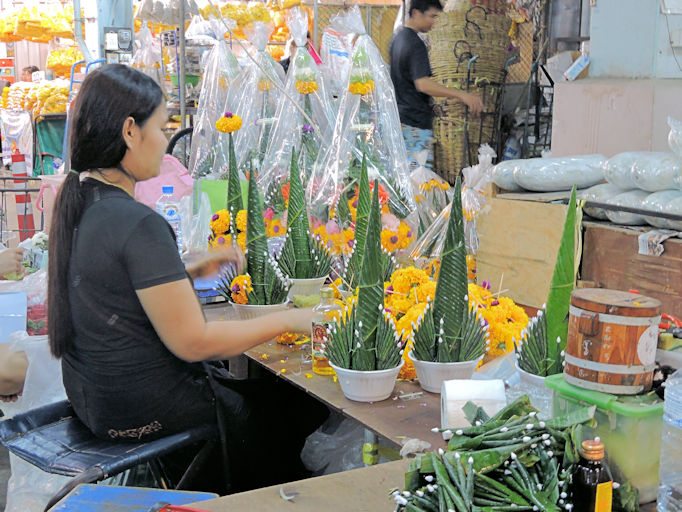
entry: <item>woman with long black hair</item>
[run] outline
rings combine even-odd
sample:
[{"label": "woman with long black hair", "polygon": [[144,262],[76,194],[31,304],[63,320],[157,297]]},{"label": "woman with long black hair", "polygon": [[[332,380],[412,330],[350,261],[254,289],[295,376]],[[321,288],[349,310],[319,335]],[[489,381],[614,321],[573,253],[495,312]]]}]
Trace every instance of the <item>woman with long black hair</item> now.
[{"label": "woman with long black hair", "polygon": [[[172,229],[160,215],[133,199],[135,183],[157,176],[167,142],[162,130],[167,118],[161,89],[151,78],[125,65],[105,65],[87,76],[77,96],[70,125],[71,168],[57,197],[50,234],[48,285],[49,340],[53,356],[62,358],[64,387],[78,417],[99,437],[120,441],[148,439],[182,431],[196,424],[219,421],[230,460],[232,490],[241,490],[306,477],[299,455],[305,439],[329,414],[324,406],[274,379],[237,381],[218,365],[204,363],[230,358],[285,331],[308,331],[311,319],[310,310],[280,312],[255,320],[206,322],[188,276],[194,277],[207,269],[205,265],[185,269],[179,256]],[[277,456],[264,461],[272,433],[281,436]],[[240,264],[243,257],[237,248],[221,254],[220,259]]]}]

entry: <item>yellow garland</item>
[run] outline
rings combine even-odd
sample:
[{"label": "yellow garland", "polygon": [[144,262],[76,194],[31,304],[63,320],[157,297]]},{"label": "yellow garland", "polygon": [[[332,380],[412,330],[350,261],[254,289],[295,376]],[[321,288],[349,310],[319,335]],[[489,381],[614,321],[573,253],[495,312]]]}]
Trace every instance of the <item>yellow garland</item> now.
[{"label": "yellow garland", "polygon": [[318,90],[318,85],[316,81],[306,81],[298,80],[295,85],[297,92],[303,95],[312,94]]},{"label": "yellow garland", "polygon": [[237,242],[242,251],[245,252],[246,250],[246,233],[247,232],[243,231],[237,234]]},{"label": "yellow garland", "polygon": [[284,235],[286,230],[282,223],[280,219],[275,219],[269,220],[265,219],[265,229],[267,237],[273,237],[280,236]]},{"label": "yellow garland", "polygon": [[236,218],[236,227],[238,231],[246,231],[247,219],[247,214],[246,210],[241,210],[237,213]]},{"label": "yellow garland", "polygon": [[229,232],[230,228],[230,222],[231,218],[228,210],[224,209],[221,209],[214,214],[212,218],[210,223],[210,227],[212,231],[215,235],[220,235]]},{"label": "yellow garland", "polygon": [[248,302],[247,293],[253,291],[251,280],[250,276],[246,275],[241,275],[234,278],[230,286],[231,291],[231,295],[234,302],[238,304],[247,304]]},{"label": "yellow garland", "polygon": [[349,86],[349,92],[356,95],[363,95],[370,94],[374,90],[375,84],[373,80],[370,80],[366,82],[351,82]]}]

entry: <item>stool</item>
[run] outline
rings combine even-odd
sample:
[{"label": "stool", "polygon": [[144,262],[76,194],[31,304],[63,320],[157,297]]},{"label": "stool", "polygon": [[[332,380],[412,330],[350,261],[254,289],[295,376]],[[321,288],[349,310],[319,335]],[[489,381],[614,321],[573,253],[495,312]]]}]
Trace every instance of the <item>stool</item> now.
[{"label": "stool", "polygon": [[181,488],[196,471],[197,466],[214,450],[218,437],[218,428],[214,425],[201,425],[180,433],[154,440],[135,443],[112,442],[97,438],[77,417],[68,401],[62,401],[25,412],[14,417],[0,422],[0,443],[17,456],[46,472],[73,477],[48,502],[45,512],[79,484],[97,482],[148,461],[154,477],[165,486],[163,474],[157,462],[157,458],[194,443],[206,441],[205,445],[196,456],[176,487]]}]

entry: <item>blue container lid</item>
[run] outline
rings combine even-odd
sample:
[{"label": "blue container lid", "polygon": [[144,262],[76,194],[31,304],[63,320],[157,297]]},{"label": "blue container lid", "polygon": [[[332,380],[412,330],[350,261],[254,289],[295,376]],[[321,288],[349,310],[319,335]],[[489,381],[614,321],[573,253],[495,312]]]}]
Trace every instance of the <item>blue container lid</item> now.
[{"label": "blue container lid", "polygon": [[165,194],[173,194],[174,190],[174,187],[172,186],[163,186],[162,189],[162,193]]}]

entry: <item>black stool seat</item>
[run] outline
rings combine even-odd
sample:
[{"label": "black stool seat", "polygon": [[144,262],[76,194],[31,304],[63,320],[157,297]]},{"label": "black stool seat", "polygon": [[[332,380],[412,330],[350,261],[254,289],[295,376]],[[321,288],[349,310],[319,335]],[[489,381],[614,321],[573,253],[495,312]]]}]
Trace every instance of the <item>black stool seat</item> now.
[{"label": "black stool seat", "polygon": [[[170,435],[156,440],[137,442],[116,442],[99,439],[78,419],[67,400],[34,409],[0,422],[0,443],[17,456],[46,472],[75,477],[60,492],[57,501],[78,484],[99,481],[197,442],[213,440],[219,436],[216,425],[201,425],[181,433]],[[54,496],[50,503],[55,504]]]}]

